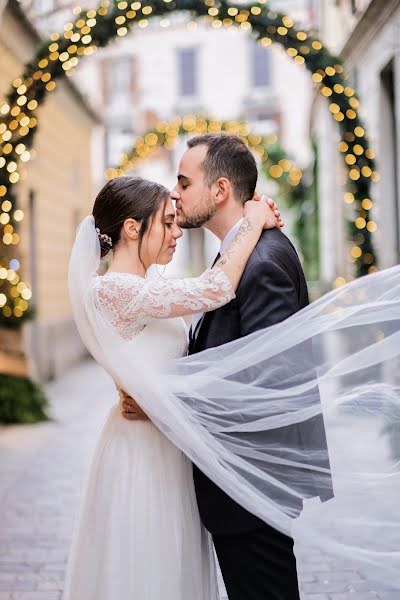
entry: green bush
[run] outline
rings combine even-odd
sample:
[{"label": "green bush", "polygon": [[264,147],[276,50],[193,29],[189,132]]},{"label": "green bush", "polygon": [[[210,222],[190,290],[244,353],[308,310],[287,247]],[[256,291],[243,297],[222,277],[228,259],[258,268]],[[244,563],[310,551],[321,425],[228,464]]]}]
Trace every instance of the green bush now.
[{"label": "green bush", "polygon": [[48,405],[47,399],[40,385],[39,385],[27,377],[20,377],[9,375],[0,374],[0,423],[8,424],[15,423],[33,423],[50,420],[46,413]]}]

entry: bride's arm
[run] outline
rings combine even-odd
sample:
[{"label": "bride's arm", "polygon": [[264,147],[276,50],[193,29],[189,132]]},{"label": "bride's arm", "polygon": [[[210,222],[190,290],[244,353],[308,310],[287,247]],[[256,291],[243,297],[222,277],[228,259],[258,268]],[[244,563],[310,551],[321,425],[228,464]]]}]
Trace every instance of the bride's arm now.
[{"label": "bride's arm", "polygon": [[236,291],[249,258],[255,247],[260,237],[264,224],[255,218],[245,215],[242,223],[235,237],[230,244],[222,257],[215,263],[214,270],[218,269],[227,277],[233,290]]},{"label": "bride's arm", "polygon": [[113,312],[113,321],[117,320],[121,325],[126,325],[130,322],[140,320],[144,321],[148,318],[167,318],[190,315],[200,312],[205,312],[219,308],[232,300],[248,260],[264,228],[276,227],[277,221],[273,211],[264,201],[253,201],[246,203],[244,220],[238,232],[224,255],[216,264],[213,269],[209,269],[197,278],[144,280],[140,277],[114,273],[112,277],[105,279],[97,290],[99,307]]}]

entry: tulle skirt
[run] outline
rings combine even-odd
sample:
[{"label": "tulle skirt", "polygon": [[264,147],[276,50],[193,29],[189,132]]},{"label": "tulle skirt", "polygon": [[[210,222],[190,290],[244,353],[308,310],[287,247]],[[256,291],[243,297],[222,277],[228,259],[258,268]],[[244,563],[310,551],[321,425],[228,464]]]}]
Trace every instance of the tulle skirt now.
[{"label": "tulle skirt", "polygon": [[132,422],[124,419],[118,406],[114,406],[111,410],[96,447],[84,493],[69,560],[64,600],[216,600],[218,596],[214,558],[210,537],[201,524],[195,496],[191,463],[150,421]]}]

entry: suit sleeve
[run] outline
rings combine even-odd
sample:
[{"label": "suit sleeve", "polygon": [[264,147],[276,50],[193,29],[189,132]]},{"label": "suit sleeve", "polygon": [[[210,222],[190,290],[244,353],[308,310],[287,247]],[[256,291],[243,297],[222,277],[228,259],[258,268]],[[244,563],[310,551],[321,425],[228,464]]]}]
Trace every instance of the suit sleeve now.
[{"label": "suit sleeve", "polygon": [[240,285],[237,295],[240,313],[241,335],[244,336],[275,324],[284,320],[299,310],[298,294],[294,283],[282,268],[271,260],[266,259],[257,263],[245,276]]}]

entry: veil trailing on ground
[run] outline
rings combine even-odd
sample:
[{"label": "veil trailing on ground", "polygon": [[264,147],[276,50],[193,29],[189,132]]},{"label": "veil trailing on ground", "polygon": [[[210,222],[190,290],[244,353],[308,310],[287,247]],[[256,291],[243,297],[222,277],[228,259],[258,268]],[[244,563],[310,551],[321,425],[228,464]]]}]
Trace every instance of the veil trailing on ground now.
[{"label": "veil trailing on ground", "polygon": [[120,386],[135,398],[159,429],[209,477],[242,506],[285,534],[294,536],[296,550],[303,549],[357,563],[359,570],[400,589],[400,326],[400,267],[395,267],[357,280],[328,294],[283,322],[223,346],[164,364],[153,363],[139,339],[135,350],[114,331],[95,307],[91,286],[100,262],[100,248],[92,217],[87,217],[80,225],[70,260],[69,285],[74,315],[82,339],[93,356]]}]

